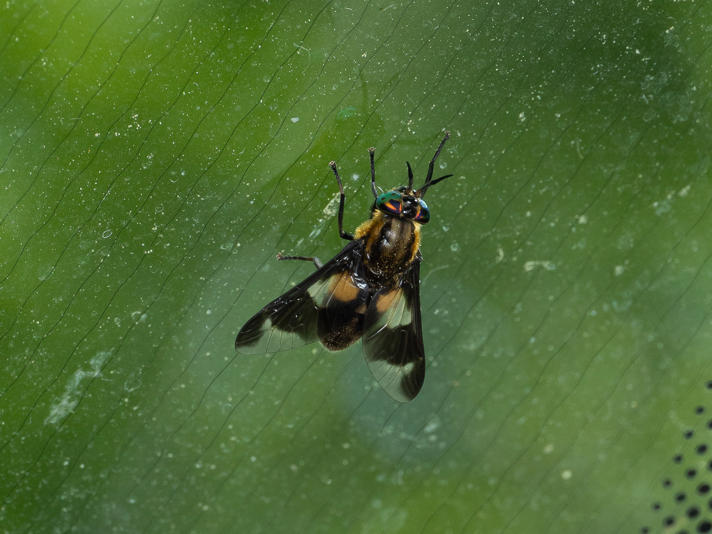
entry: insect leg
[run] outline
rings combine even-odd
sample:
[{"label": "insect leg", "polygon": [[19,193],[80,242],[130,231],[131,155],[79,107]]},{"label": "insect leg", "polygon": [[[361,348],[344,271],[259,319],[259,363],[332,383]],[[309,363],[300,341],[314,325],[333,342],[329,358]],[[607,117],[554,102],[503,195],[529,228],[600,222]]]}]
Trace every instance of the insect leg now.
[{"label": "insect leg", "polygon": [[445,135],[440,144],[429,164],[427,176],[426,177],[425,186],[429,186],[432,179],[434,169],[434,165],[445,143],[449,138],[450,132],[446,130]]},{"label": "insect leg", "polygon": [[377,198],[378,196],[375,183],[375,164],[374,159],[375,147],[370,147],[369,150],[370,161],[371,177],[371,187],[374,198]]},{"label": "insect leg", "polygon": [[352,234],[343,231],[343,217],[345,197],[344,191],[341,179],[338,173],[335,161],[331,161],[329,165],[334,173],[339,187],[340,193],[340,199],[338,215],[338,224],[339,234],[341,238],[348,240],[353,240],[354,238]]},{"label": "insect leg", "polygon": [[313,262],[317,269],[320,269],[323,265],[319,258],[315,257],[291,256],[285,256],[280,253],[277,254],[277,259],[281,261],[284,260],[295,260],[308,261]]}]

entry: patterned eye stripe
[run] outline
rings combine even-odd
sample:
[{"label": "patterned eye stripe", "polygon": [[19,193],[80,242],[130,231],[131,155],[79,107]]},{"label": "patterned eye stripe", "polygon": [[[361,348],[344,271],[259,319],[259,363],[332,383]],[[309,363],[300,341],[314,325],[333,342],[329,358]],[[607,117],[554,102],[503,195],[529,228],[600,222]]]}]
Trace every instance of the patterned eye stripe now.
[{"label": "patterned eye stripe", "polygon": [[420,202],[417,208],[417,210],[415,215],[414,220],[423,223],[427,223],[430,218],[429,209],[425,206],[423,202]]},{"label": "patterned eye stripe", "polygon": [[402,204],[399,202],[395,200],[391,200],[386,203],[385,202],[385,207],[390,211],[396,213],[401,213],[402,211]]}]

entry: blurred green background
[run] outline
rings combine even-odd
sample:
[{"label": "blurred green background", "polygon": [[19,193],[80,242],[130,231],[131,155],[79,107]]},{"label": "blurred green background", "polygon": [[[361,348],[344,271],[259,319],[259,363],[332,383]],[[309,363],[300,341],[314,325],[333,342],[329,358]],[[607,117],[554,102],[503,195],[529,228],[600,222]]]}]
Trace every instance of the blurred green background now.
[{"label": "blurred green background", "polygon": [[[210,2],[51,0],[9,1],[0,6],[0,444],[0,528],[12,532],[612,532],[703,531],[712,515],[708,501],[712,360],[711,124],[712,8],[702,2],[374,1],[294,0]],[[399,406],[373,382],[358,346],[332,354],[315,345],[269,357],[234,354],[236,330],[261,306],[312,271],[308,263],[277,263],[276,252],[331,257],[342,245],[335,228],[335,183],[326,163],[337,160],[347,189],[345,228],[352,229],[369,215],[368,146],[375,146],[377,174],[383,188],[404,184],[408,158],[420,181],[445,128],[453,132],[435,172],[455,174],[427,195],[433,218],[424,231],[421,295],[428,368],[425,386],[415,402]]]}]

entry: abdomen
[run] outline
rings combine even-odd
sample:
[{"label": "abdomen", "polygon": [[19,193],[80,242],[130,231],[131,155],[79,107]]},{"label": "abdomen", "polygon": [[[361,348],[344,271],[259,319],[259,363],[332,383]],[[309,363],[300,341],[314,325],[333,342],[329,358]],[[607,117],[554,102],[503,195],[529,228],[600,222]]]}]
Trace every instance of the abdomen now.
[{"label": "abdomen", "polygon": [[388,217],[384,217],[383,224],[377,230],[377,235],[367,240],[366,249],[366,266],[372,274],[383,281],[397,282],[401,274],[407,269],[414,259],[419,247],[419,226],[409,220]]}]

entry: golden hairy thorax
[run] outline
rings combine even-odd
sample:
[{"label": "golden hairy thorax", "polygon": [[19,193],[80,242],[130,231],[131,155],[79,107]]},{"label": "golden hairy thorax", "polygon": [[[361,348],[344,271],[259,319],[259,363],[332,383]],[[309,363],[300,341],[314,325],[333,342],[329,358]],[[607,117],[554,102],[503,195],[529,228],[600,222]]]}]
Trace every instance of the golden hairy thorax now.
[{"label": "golden hairy thorax", "polygon": [[374,277],[382,281],[390,281],[397,283],[401,275],[410,265],[418,252],[420,243],[420,224],[411,220],[392,217],[379,211],[374,211],[372,218],[360,225],[355,232],[355,238],[364,240],[365,257],[364,264]]}]

